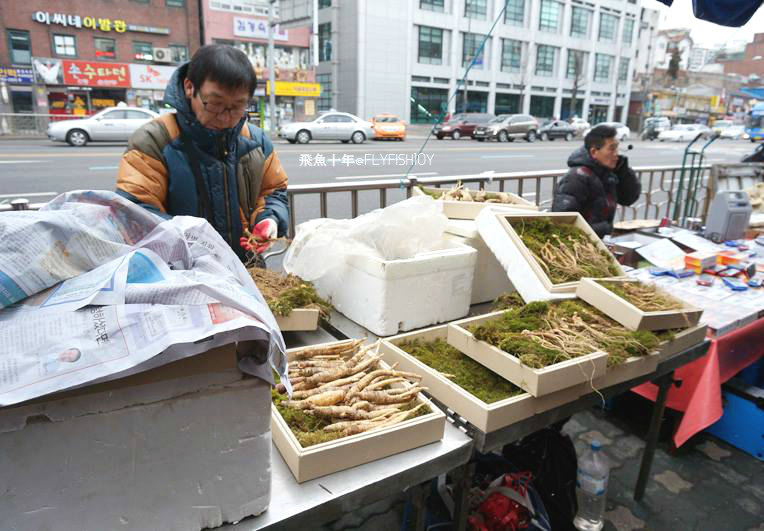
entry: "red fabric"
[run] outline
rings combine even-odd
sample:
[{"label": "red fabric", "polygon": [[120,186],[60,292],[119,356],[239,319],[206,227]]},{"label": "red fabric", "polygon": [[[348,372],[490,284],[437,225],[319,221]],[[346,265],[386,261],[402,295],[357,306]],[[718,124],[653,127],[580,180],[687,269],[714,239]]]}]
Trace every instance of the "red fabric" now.
[{"label": "red fabric", "polygon": [[[743,369],[764,355],[764,318],[758,320],[712,341],[708,353],[704,356],[676,370],[675,378],[682,381],[681,387],[672,386],[669,390],[666,406],[684,413],[674,436],[674,443],[678,448],[694,435],[711,425],[721,418],[723,412],[722,405],[721,385]],[[657,395],[657,386],[651,383],[646,383],[631,389],[642,396],[654,401]]]}]

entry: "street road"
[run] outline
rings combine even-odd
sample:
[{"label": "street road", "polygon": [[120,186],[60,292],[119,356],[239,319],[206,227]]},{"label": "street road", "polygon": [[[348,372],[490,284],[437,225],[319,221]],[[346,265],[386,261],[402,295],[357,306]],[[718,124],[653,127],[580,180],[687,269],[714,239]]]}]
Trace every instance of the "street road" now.
[{"label": "street road", "polygon": [[[0,202],[24,196],[32,202],[47,201],[58,193],[75,189],[113,189],[120,157],[125,145],[92,143],[81,149],[40,139],[0,140]],[[411,136],[405,141],[371,141],[358,145],[329,142],[312,142],[306,145],[292,145],[280,140],[274,143],[291,184],[345,183],[371,179],[388,179],[394,181],[405,175],[425,140],[424,136]],[[514,172],[564,169],[569,155],[583,140],[527,143],[522,140],[503,144],[462,139],[458,141],[431,138],[419,156],[410,174],[423,177],[468,175],[485,172]],[[634,149],[627,153],[632,166],[680,165],[685,144],[631,141]],[[717,141],[706,150],[707,162],[735,162],[753,150],[754,145],[747,141]],[[347,193],[330,195],[329,212],[332,217],[349,216],[349,199]],[[316,197],[300,197],[297,203],[298,219],[302,220],[319,215]],[[367,211],[378,206],[379,196],[376,192],[361,192],[359,199],[360,211]],[[402,198],[404,193],[393,190],[388,195],[389,203]],[[541,190],[542,199],[548,198],[552,191],[545,188]],[[534,200],[534,190],[525,190],[526,199]]]}]

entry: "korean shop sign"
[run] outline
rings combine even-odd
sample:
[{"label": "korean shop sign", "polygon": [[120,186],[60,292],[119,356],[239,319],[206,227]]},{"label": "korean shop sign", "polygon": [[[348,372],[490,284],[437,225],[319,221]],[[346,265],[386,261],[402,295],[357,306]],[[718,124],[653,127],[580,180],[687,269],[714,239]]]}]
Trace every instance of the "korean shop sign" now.
[{"label": "korean shop sign", "polygon": [[[268,40],[268,28],[267,21],[260,19],[255,19],[239,17],[234,17],[233,24],[233,32],[235,36]],[[274,30],[274,40],[284,41],[288,41],[288,31],[275,27]]]},{"label": "korean shop sign", "polygon": [[38,11],[33,14],[33,20],[39,23],[49,25],[57,25],[68,27],[84,28],[106,32],[115,32],[119,33],[130,32],[136,32],[169,35],[170,31],[168,28],[129,24],[125,20],[86,16],[74,15],[66,13],[52,13],[45,11]]},{"label": "korean shop sign", "polygon": [[127,64],[63,60],[63,73],[64,83],[68,85],[86,86],[93,87],[122,87],[126,88],[130,87],[130,76]]},{"label": "korean shop sign", "polygon": [[16,84],[34,84],[34,74],[31,68],[1,67],[0,68],[0,81]]}]

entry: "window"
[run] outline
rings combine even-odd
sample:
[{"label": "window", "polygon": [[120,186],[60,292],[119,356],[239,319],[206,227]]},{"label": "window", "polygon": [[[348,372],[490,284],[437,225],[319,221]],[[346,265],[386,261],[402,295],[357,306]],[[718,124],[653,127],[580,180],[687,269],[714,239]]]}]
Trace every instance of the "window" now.
[{"label": "window", "polygon": [[418,63],[435,64],[442,64],[443,29],[438,28],[419,26]]},{"label": "window", "polygon": [[508,24],[522,26],[525,24],[525,0],[507,0],[504,18],[504,22]]},{"label": "window", "polygon": [[627,17],[624,21],[622,40],[622,42],[628,46],[630,46],[632,42],[635,20]]},{"label": "window", "polygon": [[621,58],[619,62],[618,80],[623,82],[627,81],[629,70],[629,59],[625,58]]},{"label": "window", "polygon": [[53,46],[54,54],[61,57],[76,57],[76,40],[74,36],[70,35],[53,34]]},{"label": "window", "polygon": [[95,55],[98,60],[112,60],[116,58],[116,44],[114,39],[109,38],[95,37],[94,39]]},{"label": "window", "polygon": [[600,18],[600,22],[598,38],[599,41],[614,41],[618,22],[618,18],[616,16],[602,13]]},{"label": "window", "polygon": [[572,6],[570,35],[574,37],[588,37],[589,33],[589,26],[591,18],[591,11],[577,6]]},{"label": "window", "polygon": [[[471,33],[464,33],[463,42],[463,53],[462,66],[468,66],[475,57],[473,68],[483,68],[485,50],[488,46],[488,42],[482,51],[480,50],[480,46],[485,36]],[[480,51],[478,56],[479,49]]]},{"label": "window", "polygon": [[141,111],[133,110],[126,110],[126,119],[132,119],[149,120],[153,118],[152,116],[147,113]]},{"label": "window", "polygon": [[595,64],[594,81],[605,82],[610,79],[610,72],[612,68],[612,64],[614,59],[613,56],[602,54],[596,54],[595,59]]},{"label": "window", "polygon": [[412,123],[433,123],[444,115],[447,111],[448,93],[447,89],[421,87],[412,86],[411,91],[411,98],[410,115]]},{"label": "window", "polygon": [[530,101],[530,114],[536,117],[543,118],[552,118],[554,114],[554,109],[555,97],[551,96],[542,96],[532,95]]},{"label": "window", "polygon": [[319,62],[327,61],[331,61],[332,55],[331,30],[331,23],[319,24],[318,30],[319,50]]},{"label": "window", "polygon": [[152,43],[149,42],[133,41],[133,51],[134,59],[139,61],[148,62],[153,61],[153,48]]},{"label": "window", "polygon": [[475,19],[481,20],[485,20],[487,15],[487,0],[465,0],[465,17]]},{"label": "window", "polygon": [[319,0],[318,5],[319,9],[331,7],[331,0]]},{"label": "window", "polygon": [[569,79],[575,79],[577,76],[580,79],[584,77],[586,72],[586,66],[588,59],[588,53],[578,50],[568,50],[568,56],[566,72],[566,77]]},{"label": "window", "polygon": [[420,0],[420,9],[440,12],[444,12],[444,0]]},{"label": "window", "polygon": [[317,107],[319,111],[329,110],[332,105],[332,81],[331,74],[318,74],[316,78],[321,87],[321,92],[317,102]]},{"label": "window", "polygon": [[31,45],[28,31],[8,30],[9,47],[11,58],[11,63],[16,64],[31,64]]},{"label": "window", "polygon": [[549,32],[557,33],[559,28],[560,8],[560,4],[555,0],[541,0],[540,7],[540,13],[539,30]]},{"label": "window", "polygon": [[171,56],[173,63],[183,63],[188,61],[188,48],[184,45],[175,45],[171,44],[169,47],[171,51]]},{"label": "window", "polygon": [[522,68],[522,42],[520,41],[509,39],[502,39],[502,47],[501,70],[507,72],[519,72]]},{"label": "window", "polygon": [[554,76],[555,57],[557,48],[549,45],[538,45],[537,48],[536,75],[541,76]]},{"label": "window", "polygon": [[495,115],[506,114],[514,114],[520,111],[520,94],[514,94],[496,93],[495,98]]},{"label": "window", "polygon": [[125,119],[126,117],[126,112],[123,110],[113,110],[115,111],[110,111],[101,115],[101,118],[110,120],[121,119]]},{"label": "window", "polygon": [[173,7],[181,7],[181,8],[185,6],[185,0],[165,0],[166,6]]}]

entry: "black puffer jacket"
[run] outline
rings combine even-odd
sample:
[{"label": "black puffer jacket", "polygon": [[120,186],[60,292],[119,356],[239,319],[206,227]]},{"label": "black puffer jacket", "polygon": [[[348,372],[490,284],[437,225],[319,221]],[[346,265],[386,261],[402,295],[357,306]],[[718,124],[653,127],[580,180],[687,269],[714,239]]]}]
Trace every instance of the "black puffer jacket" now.
[{"label": "black puffer jacket", "polygon": [[635,173],[628,165],[628,158],[620,156],[616,170],[610,170],[591,158],[584,145],[571,154],[567,162],[570,169],[559,182],[554,194],[552,210],[556,212],[569,211],[577,211],[583,216],[600,238],[612,232],[613,222],[617,204],[630,205],[640,197],[641,185]]}]

